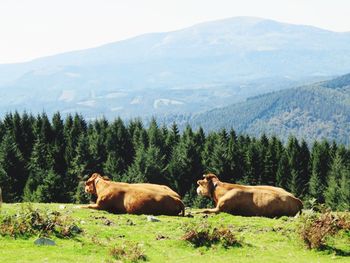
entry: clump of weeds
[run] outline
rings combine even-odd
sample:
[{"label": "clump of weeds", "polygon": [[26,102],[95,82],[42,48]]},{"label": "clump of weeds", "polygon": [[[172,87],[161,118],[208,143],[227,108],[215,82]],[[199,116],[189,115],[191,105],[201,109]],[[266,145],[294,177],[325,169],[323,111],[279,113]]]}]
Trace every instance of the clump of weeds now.
[{"label": "clump of weeds", "polygon": [[57,211],[35,209],[30,205],[22,206],[20,211],[14,214],[2,214],[0,217],[0,235],[5,236],[9,236],[15,238],[21,237],[26,238],[37,235],[38,236],[48,237],[52,235],[61,238],[66,238],[73,237],[82,232],[82,230],[77,226],[72,218]]},{"label": "clump of weeds", "polygon": [[201,223],[196,225],[191,225],[185,226],[185,234],[181,238],[181,239],[189,242],[195,246],[195,247],[199,247],[203,246],[210,247],[214,244],[221,244],[224,248],[234,247],[238,247],[242,246],[242,241],[236,237],[233,231],[229,228],[222,226],[218,227],[214,227],[210,225],[210,224],[206,222]]}]

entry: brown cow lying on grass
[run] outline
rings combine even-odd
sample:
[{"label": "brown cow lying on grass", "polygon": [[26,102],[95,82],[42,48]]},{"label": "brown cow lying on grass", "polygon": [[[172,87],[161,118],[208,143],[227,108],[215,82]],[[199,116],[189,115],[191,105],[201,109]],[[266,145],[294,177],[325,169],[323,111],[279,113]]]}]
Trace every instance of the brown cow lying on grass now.
[{"label": "brown cow lying on grass", "polygon": [[81,207],[94,209],[105,210],[114,213],[146,214],[159,215],[184,215],[184,206],[179,195],[168,187],[163,185],[151,184],[132,184],[116,182],[113,182],[97,173],[94,173],[85,183],[85,192],[96,195],[97,199],[96,204],[92,204]]},{"label": "brown cow lying on grass", "polygon": [[303,206],[301,201],[290,193],[281,188],[270,186],[246,186],[221,182],[215,174],[203,175],[204,179],[196,181],[198,185],[197,192],[199,195],[206,196],[214,199],[216,206],[215,208],[203,210],[202,213],[214,213],[225,212],[236,215],[249,216],[263,216],[268,217],[293,216],[300,212]]}]

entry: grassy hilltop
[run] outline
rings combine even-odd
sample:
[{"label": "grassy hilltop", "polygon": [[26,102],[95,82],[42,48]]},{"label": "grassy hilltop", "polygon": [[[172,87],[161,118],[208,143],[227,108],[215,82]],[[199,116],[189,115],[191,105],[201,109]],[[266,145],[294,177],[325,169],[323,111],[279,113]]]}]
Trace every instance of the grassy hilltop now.
[{"label": "grassy hilltop", "polygon": [[[83,232],[71,238],[59,238],[55,236],[49,236],[56,242],[56,246],[39,246],[33,245],[37,235],[26,238],[18,237],[0,236],[0,258],[2,262],[119,262],[111,255],[121,251],[131,249],[125,252],[129,255],[139,254],[149,262],[305,262],[349,262],[350,257],[350,237],[349,232],[344,232],[327,241],[328,249],[321,251],[307,249],[296,230],[300,219],[283,217],[279,219],[272,219],[256,217],[243,217],[224,214],[205,216],[197,214],[192,217],[180,217],[158,216],[159,222],[148,221],[146,215],[116,215],[101,211],[79,209],[74,205],[68,204],[63,207],[59,204],[32,204],[34,209],[38,208],[45,213],[49,211],[57,211],[62,215],[67,216],[72,219]],[[187,241],[181,239],[189,228],[205,228],[210,225],[218,228],[223,227],[232,230],[240,245],[227,248],[219,242],[210,246],[196,247]],[[1,211],[2,216],[13,214],[23,209],[23,204],[3,204]],[[120,263],[128,259],[126,257],[122,257]]]}]

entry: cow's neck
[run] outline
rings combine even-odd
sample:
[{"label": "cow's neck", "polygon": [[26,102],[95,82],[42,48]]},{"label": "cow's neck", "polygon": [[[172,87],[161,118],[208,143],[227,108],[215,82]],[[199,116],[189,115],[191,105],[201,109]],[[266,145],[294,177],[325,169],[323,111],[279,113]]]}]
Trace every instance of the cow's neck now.
[{"label": "cow's neck", "polygon": [[97,198],[99,195],[107,185],[108,183],[109,182],[101,178],[97,178],[95,181],[95,187]]},{"label": "cow's neck", "polygon": [[213,186],[212,197],[215,203],[217,204],[218,200],[224,195],[225,195],[228,190],[224,187],[223,187],[221,182],[217,182],[215,186]]}]

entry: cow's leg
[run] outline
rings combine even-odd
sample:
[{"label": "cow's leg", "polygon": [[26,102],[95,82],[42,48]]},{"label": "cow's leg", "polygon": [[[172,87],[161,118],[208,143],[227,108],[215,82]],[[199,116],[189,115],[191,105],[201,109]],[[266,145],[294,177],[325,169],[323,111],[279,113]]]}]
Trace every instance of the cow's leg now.
[{"label": "cow's leg", "polygon": [[94,209],[98,210],[103,209],[97,204],[90,204],[88,205],[84,205],[80,206],[80,208],[89,209]]},{"label": "cow's leg", "polygon": [[208,214],[214,214],[212,213],[217,214],[221,211],[220,210],[219,207],[214,207],[216,208],[209,209],[205,209],[199,212],[201,213]]},{"label": "cow's leg", "polygon": [[206,209],[196,212],[198,213],[213,214],[217,214],[221,212],[225,212],[229,213],[230,211],[231,210],[227,208],[231,208],[232,205],[233,207],[230,196],[223,196],[218,202],[215,208],[210,209]]},{"label": "cow's leg", "polygon": [[219,205],[219,204],[214,208],[209,209],[205,209],[198,211],[192,213],[195,214],[203,214],[201,213],[208,214],[217,214],[221,211]]}]

